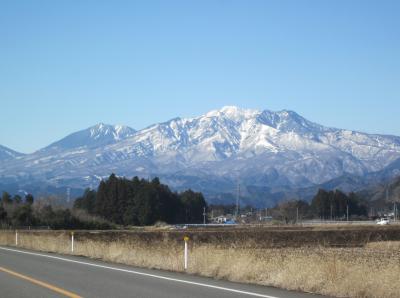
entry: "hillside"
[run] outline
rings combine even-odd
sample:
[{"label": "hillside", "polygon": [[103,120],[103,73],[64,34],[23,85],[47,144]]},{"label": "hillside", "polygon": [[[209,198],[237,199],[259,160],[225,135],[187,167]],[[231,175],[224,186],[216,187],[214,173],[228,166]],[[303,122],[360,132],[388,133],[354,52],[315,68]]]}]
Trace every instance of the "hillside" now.
[{"label": "hillside", "polygon": [[400,203],[400,175],[386,183],[380,183],[369,187],[361,191],[360,190],[360,195],[366,199],[371,201],[371,205],[379,209],[380,208],[388,207],[391,208],[394,202]]}]

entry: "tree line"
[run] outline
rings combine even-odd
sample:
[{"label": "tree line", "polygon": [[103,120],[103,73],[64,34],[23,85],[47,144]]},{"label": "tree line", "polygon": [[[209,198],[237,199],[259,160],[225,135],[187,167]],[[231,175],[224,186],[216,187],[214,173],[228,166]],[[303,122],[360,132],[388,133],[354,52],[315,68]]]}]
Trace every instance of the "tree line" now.
[{"label": "tree line", "polygon": [[108,229],[113,227],[110,223],[95,217],[86,215],[64,207],[58,206],[54,207],[42,200],[37,201],[36,202],[32,194],[28,194],[23,197],[16,195],[12,196],[7,192],[3,192],[0,198],[0,228],[25,228],[23,229],[38,227],[53,229]]},{"label": "tree line", "polygon": [[351,192],[347,194],[339,190],[327,191],[323,189],[320,189],[310,202],[299,200],[291,200],[282,202],[278,204],[271,210],[272,214],[275,218],[279,218],[287,223],[290,222],[294,222],[299,219],[310,219],[333,220],[360,219],[366,219],[368,215],[368,203],[355,193]]},{"label": "tree line", "polygon": [[7,192],[3,192],[0,201],[0,226],[9,226],[32,225],[35,221],[33,214],[32,206],[34,201],[34,197],[28,193],[24,198],[19,195],[12,196]]},{"label": "tree line", "polygon": [[136,177],[129,179],[111,174],[108,179],[101,181],[97,191],[93,190],[87,189],[82,196],[76,199],[74,205],[75,209],[85,210],[88,214],[98,216],[113,223],[126,226],[133,225],[151,225],[159,221],[170,223],[203,223],[203,209],[207,207],[206,201],[201,193],[188,190],[180,193],[172,192],[168,186],[160,183],[159,179],[155,178],[150,181]]},{"label": "tree line", "polygon": [[109,229],[117,226],[140,225],[151,225],[159,221],[170,223],[203,223],[203,210],[208,207],[202,194],[189,190],[180,193],[172,192],[168,186],[160,183],[159,179],[155,178],[150,181],[136,177],[129,179],[118,177],[112,173],[109,178],[100,182],[97,190],[86,189],[81,197],[77,198],[72,209],[61,206],[54,206],[44,200],[35,201],[32,195],[28,194],[24,197],[17,195],[12,196],[8,192],[4,192],[0,198],[0,228],[9,228],[47,227],[53,229]]},{"label": "tree line", "polygon": [[[28,227],[40,226],[55,229],[108,229],[118,226],[143,225],[152,225],[159,221],[171,224],[180,223],[203,223],[203,209],[212,210],[215,216],[221,214],[236,213],[236,205],[211,205],[209,209],[205,200],[201,193],[189,190],[179,193],[171,191],[169,186],[162,184],[157,177],[150,181],[136,177],[130,179],[119,177],[112,173],[109,178],[100,182],[97,190],[86,189],[81,197],[77,198],[72,209],[53,205],[40,200],[36,201],[32,195],[28,194],[23,197],[16,195],[12,196],[5,191],[0,198],[0,227]],[[275,207],[270,209],[269,215],[288,223],[303,219],[346,220],[347,216],[351,219],[368,217],[368,203],[355,193],[347,194],[339,190],[329,191],[320,189],[310,202],[299,200],[291,200],[278,203]],[[246,211],[252,211],[251,206],[246,206]],[[245,208],[240,208],[242,214]]]}]

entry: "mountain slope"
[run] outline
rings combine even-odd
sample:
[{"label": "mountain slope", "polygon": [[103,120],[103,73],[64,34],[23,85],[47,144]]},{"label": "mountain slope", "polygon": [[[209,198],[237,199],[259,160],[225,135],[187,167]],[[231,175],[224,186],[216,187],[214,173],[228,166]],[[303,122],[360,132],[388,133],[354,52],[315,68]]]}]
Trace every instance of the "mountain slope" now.
[{"label": "mountain slope", "polygon": [[17,152],[11,149],[4,146],[0,145],[0,161],[10,160],[15,159],[19,157],[22,157],[24,154]]},{"label": "mountain slope", "polygon": [[[73,134],[41,150],[18,159],[5,162],[0,171],[0,180],[12,181],[23,185],[33,180],[42,181],[54,187],[68,187],[82,188],[93,185],[112,172],[129,177],[135,175],[146,177],[157,175],[177,190],[189,187],[204,192],[210,197],[217,197],[222,193],[230,193],[235,191],[238,181],[242,184],[243,196],[252,197],[251,189],[257,192],[262,189],[270,194],[287,192],[294,193],[299,189],[311,189],[326,182],[330,185],[343,185],[350,188],[358,179],[382,171],[391,164],[396,167],[396,160],[400,158],[400,137],[370,134],[340,129],[330,128],[311,122],[292,111],[261,111],[228,107],[224,107],[201,116],[192,118],[176,118],[166,122],[153,125],[136,132],[128,127],[114,126],[101,124]],[[357,177],[353,179],[340,179],[343,177]]]},{"label": "mountain slope", "polygon": [[391,209],[393,207],[393,203],[396,202],[398,207],[400,202],[400,176],[396,176],[395,178],[371,185],[359,191],[359,195],[367,200],[371,201],[371,205],[378,211],[384,209],[388,207]]},{"label": "mountain slope", "polygon": [[119,125],[114,126],[101,123],[77,132],[73,133],[62,139],[56,142],[51,144],[47,147],[41,150],[57,149],[60,150],[65,150],[82,147],[92,148],[104,146],[117,142],[126,138],[133,135],[136,131],[130,127]]}]

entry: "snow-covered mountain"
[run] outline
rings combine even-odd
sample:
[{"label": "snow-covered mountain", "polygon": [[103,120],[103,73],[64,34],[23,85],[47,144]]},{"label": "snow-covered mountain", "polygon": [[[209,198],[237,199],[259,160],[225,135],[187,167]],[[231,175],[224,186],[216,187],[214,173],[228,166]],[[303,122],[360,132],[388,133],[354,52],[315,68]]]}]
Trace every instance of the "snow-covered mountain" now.
[{"label": "snow-covered mountain", "polygon": [[128,137],[133,135],[136,131],[128,126],[118,125],[110,125],[99,123],[99,124],[77,132],[73,133],[62,139],[58,141],[51,144],[42,150],[44,151],[49,150],[67,150],[82,147],[90,148],[94,148],[104,146],[115,143]]},{"label": "snow-covered mountain", "polygon": [[22,157],[24,154],[17,152],[4,146],[0,145],[0,162],[3,161],[8,160],[15,159],[19,157]]},{"label": "snow-covered mountain", "polygon": [[233,192],[238,180],[242,186],[243,194],[249,197],[253,195],[252,190],[262,191],[269,194],[302,188],[313,187],[345,175],[361,177],[373,172],[381,171],[400,157],[400,137],[369,134],[341,129],[329,128],[309,121],[294,112],[285,110],[276,112],[242,109],[235,107],[224,107],[198,117],[190,118],[177,118],[136,131],[127,127],[100,124],[85,130],[75,133],[36,152],[15,160],[3,161],[0,168],[0,184],[2,178],[23,184],[29,181],[43,181],[55,187],[68,186],[81,188],[97,184],[99,180],[113,172],[119,175],[129,176],[138,175],[144,177],[156,175],[176,189],[191,188],[202,191],[211,197],[217,197],[221,194]]}]

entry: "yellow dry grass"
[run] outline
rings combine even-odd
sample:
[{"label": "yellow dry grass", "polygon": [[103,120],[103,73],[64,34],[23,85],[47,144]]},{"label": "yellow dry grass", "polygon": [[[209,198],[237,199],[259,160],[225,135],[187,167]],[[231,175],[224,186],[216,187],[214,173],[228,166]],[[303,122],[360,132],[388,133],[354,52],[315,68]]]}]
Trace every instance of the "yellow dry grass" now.
[{"label": "yellow dry grass", "polygon": [[[353,248],[329,248],[319,246],[298,248],[266,248],[260,249],[223,247],[223,245],[205,244],[198,244],[192,241],[189,246],[189,273],[234,281],[272,286],[294,290],[317,293],[340,297],[363,297],[396,298],[400,297],[400,241],[374,242],[368,243],[365,247]],[[151,243],[128,237],[122,239],[118,237],[107,242],[107,237],[83,237],[84,233],[75,235],[76,242],[74,254],[124,264],[175,271],[183,271],[183,242],[170,241],[164,239]],[[52,231],[36,232],[19,232],[19,246],[30,249],[70,254],[70,234],[66,232],[56,232]],[[15,234],[11,232],[0,232],[0,244],[15,246]]]}]

